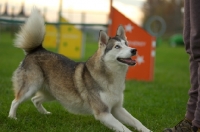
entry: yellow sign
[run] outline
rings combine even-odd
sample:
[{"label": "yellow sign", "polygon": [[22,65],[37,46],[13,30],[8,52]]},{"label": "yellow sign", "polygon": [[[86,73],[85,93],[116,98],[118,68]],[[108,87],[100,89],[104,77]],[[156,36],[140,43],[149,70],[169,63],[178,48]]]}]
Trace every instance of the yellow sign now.
[{"label": "yellow sign", "polygon": [[46,25],[46,31],[45,38],[43,44],[44,47],[47,48],[56,48],[57,36],[57,30],[56,26],[52,25]]},{"label": "yellow sign", "polygon": [[[59,53],[64,55],[70,58],[75,59],[79,59],[81,58],[82,44],[82,34],[81,30],[77,29],[74,25],[61,25],[60,28],[60,42],[58,51]],[[62,17],[61,20],[61,22],[67,22],[67,20]]]}]

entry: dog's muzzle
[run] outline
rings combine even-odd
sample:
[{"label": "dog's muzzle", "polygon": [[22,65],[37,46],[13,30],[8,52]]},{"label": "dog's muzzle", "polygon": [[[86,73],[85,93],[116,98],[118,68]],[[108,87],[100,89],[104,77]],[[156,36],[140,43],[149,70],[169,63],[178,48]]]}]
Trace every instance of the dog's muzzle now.
[{"label": "dog's muzzle", "polygon": [[[136,61],[134,60],[130,57],[131,58],[117,58],[118,61],[122,63],[124,63],[128,65],[133,66],[136,64]],[[137,50],[135,49],[131,49],[131,51],[130,51],[132,56],[135,56],[137,52]]]}]

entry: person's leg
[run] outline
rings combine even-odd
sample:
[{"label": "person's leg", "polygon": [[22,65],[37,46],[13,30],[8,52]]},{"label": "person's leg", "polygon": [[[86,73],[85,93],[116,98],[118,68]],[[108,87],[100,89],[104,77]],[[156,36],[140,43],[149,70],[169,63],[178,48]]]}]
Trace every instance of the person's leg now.
[{"label": "person's leg", "polygon": [[200,14],[199,16],[200,12],[200,1],[198,0],[190,0],[190,15],[189,13],[190,17],[190,47],[191,53],[195,61],[196,61],[200,62]]},{"label": "person's leg", "polygon": [[[194,118],[194,111],[190,110],[193,106],[193,99],[194,98],[188,100],[188,102],[189,102],[187,110],[188,108],[190,112],[186,112],[186,119],[184,119],[181,121],[175,126],[171,128],[167,128],[163,131],[166,132],[188,132],[192,131],[191,128],[192,124],[191,122]],[[185,0],[184,13],[184,28],[183,32],[185,47],[186,52],[190,55],[191,55],[190,42],[190,27],[191,29],[190,24],[190,0]],[[191,75],[191,81],[194,81],[195,74],[193,72],[196,67],[196,62],[194,65],[193,62],[191,59],[190,58],[190,62],[191,62],[192,62],[192,63],[190,63],[190,70],[192,74]],[[197,82],[197,86],[198,86],[198,82],[197,79],[195,83]],[[194,82],[191,82],[191,84],[194,84]],[[192,85],[191,87],[193,87]]]},{"label": "person's leg", "polygon": [[[194,67],[193,72],[197,72],[193,75],[195,76],[191,79],[194,79],[192,83],[191,81],[191,85],[194,85],[195,88],[191,89],[189,92],[190,97],[191,101],[188,101],[189,107],[189,112],[193,112],[195,110],[194,117],[192,124],[197,127],[200,128],[200,94],[198,94],[198,92],[200,93],[200,57],[200,14],[200,1],[198,0],[191,0],[190,3],[190,23],[191,27],[190,34],[190,47],[192,56],[195,62],[194,62],[196,66]],[[193,104],[190,102],[193,101],[194,101]],[[198,80],[199,82],[195,82]],[[197,85],[198,83],[198,87]],[[193,108],[194,110],[192,110]]]},{"label": "person's leg", "polygon": [[186,119],[190,120],[191,122],[194,118],[194,114],[196,109],[196,105],[198,94],[198,71],[197,73],[198,69],[198,62],[194,61],[194,60],[192,56],[190,56],[190,79],[191,87],[188,93],[189,94],[189,98],[187,103],[187,107],[186,116],[185,114]]},{"label": "person's leg", "polygon": [[191,13],[191,1],[189,0],[185,0],[184,13],[184,28],[183,32],[185,48],[186,52],[190,55],[189,65],[190,73],[190,81],[191,87],[188,93],[189,94],[189,98],[187,103],[187,107],[186,116],[185,114],[186,119],[187,119],[191,121],[194,119],[194,115],[196,107],[197,98],[198,90],[197,92],[198,86],[198,72],[197,74],[198,68],[198,63],[195,61],[194,61],[191,50],[191,40],[190,36],[191,32],[191,19],[190,21]]},{"label": "person's leg", "polygon": [[184,24],[183,35],[184,41],[185,49],[188,54],[191,54],[190,45],[190,0],[185,0],[184,11]]},{"label": "person's leg", "polygon": [[191,32],[191,27],[194,27],[192,26],[191,25],[191,19],[190,21],[191,13],[191,5],[190,0],[185,0],[184,17],[184,31],[183,29],[184,42],[186,51],[190,56],[190,79],[191,87],[188,93],[189,94],[189,98],[187,103],[187,107],[186,116],[185,114],[186,119],[190,120],[191,122],[194,118],[194,115],[196,107],[197,98],[198,92],[198,72],[197,74],[198,68],[198,64],[193,58],[191,48],[191,40],[190,36]]}]

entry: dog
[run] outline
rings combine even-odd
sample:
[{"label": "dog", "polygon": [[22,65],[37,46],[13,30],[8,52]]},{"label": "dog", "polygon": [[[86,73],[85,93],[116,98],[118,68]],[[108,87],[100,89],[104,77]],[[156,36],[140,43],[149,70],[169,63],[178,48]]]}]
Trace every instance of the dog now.
[{"label": "dog", "polygon": [[128,46],[128,43],[125,34],[125,30],[121,24],[118,28],[115,37],[109,37],[104,31],[100,31],[99,34],[98,48],[95,54],[85,62],[76,62],[71,60],[63,55],[51,52],[45,49],[42,45],[45,35],[45,27],[43,17],[35,7],[32,11],[30,16],[17,35],[14,44],[15,47],[23,49],[25,53],[25,57],[13,74],[12,80],[15,96],[14,100],[12,101],[8,117],[16,119],[16,112],[18,107],[22,102],[31,97],[34,105],[41,114],[52,114],[44,108],[42,104],[43,102],[56,100],[62,104],[68,111],[77,114],[91,114],[104,125],[113,130],[119,132],[131,132],[123,123],[133,127],[139,131],[144,132],[150,132],[150,130],[144,126],[141,122],[132,116],[123,106],[123,92],[125,88],[125,77],[127,72],[128,66],[134,66],[137,62],[131,59],[131,57],[136,55],[137,50]]}]

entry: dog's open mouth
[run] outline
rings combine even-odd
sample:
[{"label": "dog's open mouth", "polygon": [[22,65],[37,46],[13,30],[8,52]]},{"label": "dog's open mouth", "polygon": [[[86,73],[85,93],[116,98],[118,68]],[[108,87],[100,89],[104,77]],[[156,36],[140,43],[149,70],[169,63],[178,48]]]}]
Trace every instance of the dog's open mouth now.
[{"label": "dog's open mouth", "polygon": [[131,59],[132,58],[117,58],[118,61],[122,63],[124,63],[128,65],[131,65],[132,66],[136,64],[136,61]]}]

